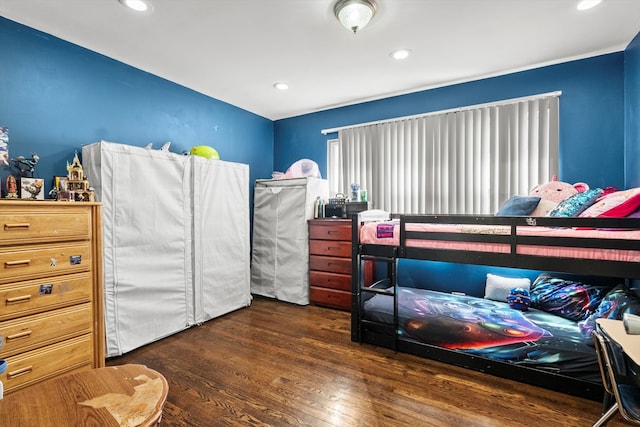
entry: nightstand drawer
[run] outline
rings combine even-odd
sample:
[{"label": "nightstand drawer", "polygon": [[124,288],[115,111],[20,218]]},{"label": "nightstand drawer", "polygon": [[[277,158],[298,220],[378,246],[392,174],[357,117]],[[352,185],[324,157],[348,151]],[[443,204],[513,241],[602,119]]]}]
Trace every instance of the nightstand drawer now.
[{"label": "nightstand drawer", "polygon": [[15,248],[8,248],[0,250],[0,283],[12,282],[42,277],[47,277],[89,271],[92,263],[90,241],[81,241],[83,242],[65,243],[50,245],[26,246]]},{"label": "nightstand drawer", "polygon": [[351,242],[351,225],[348,221],[345,225],[345,223],[332,225],[321,225],[311,224],[309,228],[309,239],[332,240],[341,240]]},{"label": "nightstand drawer", "polygon": [[322,305],[349,310],[351,307],[351,293],[346,291],[328,289],[311,286],[310,289],[310,298],[313,304]]},{"label": "nightstand drawer", "polygon": [[31,350],[38,347],[51,344],[92,332],[92,310],[90,304],[86,303],[81,305],[17,319],[0,323],[0,358],[6,358],[21,352]]},{"label": "nightstand drawer", "polygon": [[323,287],[348,291],[352,290],[351,289],[351,274],[339,274],[328,272],[315,271],[311,270],[310,273],[310,286]]},{"label": "nightstand drawer", "polygon": [[317,270],[331,272],[336,273],[351,274],[352,266],[351,260],[347,258],[337,258],[325,256],[311,255],[309,258],[309,270]]},{"label": "nightstand drawer", "polygon": [[347,242],[330,240],[310,240],[309,245],[309,253],[313,255],[319,255],[348,258],[351,258],[351,242]]}]

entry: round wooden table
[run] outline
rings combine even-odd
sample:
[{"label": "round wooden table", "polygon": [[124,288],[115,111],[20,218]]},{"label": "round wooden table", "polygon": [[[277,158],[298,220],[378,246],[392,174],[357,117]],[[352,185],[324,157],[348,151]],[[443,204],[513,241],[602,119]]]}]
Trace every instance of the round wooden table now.
[{"label": "round wooden table", "polygon": [[142,365],[128,364],[83,371],[55,378],[7,395],[0,402],[0,425],[17,427],[26,426],[50,427],[71,426],[116,426],[120,427],[149,426],[156,424],[160,421],[163,407],[168,393],[168,385],[166,379],[159,373]]}]

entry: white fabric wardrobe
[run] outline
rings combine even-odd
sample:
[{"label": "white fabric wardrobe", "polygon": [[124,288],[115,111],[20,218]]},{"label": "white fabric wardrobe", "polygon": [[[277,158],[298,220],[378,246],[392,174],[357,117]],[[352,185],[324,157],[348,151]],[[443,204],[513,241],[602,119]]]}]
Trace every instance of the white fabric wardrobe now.
[{"label": "white fabric wardrobe", "polygon": [[82,160],[85,173],[96,192],[96,200],[102,202],[103,224],[106,349],[107,357],[116,356],[194,325],[250,304],[250,262],[249,169],[248,165],[179,154],[102,141],[82,148]]},{"label": "white fabric wardrobe", "polygon": [[302,305],[309,304],[308,257],[308,227],[307,220],[313,218],[315,202],[318,196],[324,199],[328,196],[328,182],[322,178],[302,178],[271,180],[256,180],[254,191],[253,242],[251,268],[251,293]]}]

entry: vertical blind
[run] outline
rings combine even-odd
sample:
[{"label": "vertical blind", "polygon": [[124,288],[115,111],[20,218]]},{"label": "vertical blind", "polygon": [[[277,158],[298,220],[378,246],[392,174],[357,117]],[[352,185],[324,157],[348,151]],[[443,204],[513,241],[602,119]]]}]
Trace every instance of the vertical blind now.
[{"label": "vertical blind", "polygon": [[329,181],[337,180],[337,188],[349,189],[351,183],[359,183],[362,189],[366,189],[372,207],[396,213],[493,214],[512,195],[527,195],[533,186],[548,181],[558,173],[558,123],[559,93],[552,94],[419,116],[339,129],[338,167],[329,176]]}]

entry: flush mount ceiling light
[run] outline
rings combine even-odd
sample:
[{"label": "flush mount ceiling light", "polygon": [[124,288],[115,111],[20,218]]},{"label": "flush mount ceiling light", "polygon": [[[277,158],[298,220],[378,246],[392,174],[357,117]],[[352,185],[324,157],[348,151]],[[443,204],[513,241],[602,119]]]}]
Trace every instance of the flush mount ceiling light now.
[{"label": "flush mount ceiling light", "polygon": [[390,54],[390,55],[393,59],[400,60],[406,59],[406,58],[410,56],[412,50],[408,49],[399,49],[394,51],[393,50]]},{"label": "flush mount ceiling light", "polygon": [[128,8],[137,12],[151,12],[151,6],[147,0],[118,0],[122,5]]},{"label": "flush mount ceiling light", "polygon": [[367,25],[376,13],[376,4],[374,0],[339,0],[334,7],[334,11],[335,15],[342,25],[355,33]]},{"label": "flush mount ceiling light", "polygon": [[577,8],[579,10],[585,10],[590,9],[596,6],[600,3],[601,3],[601,0],[583,0],[578,3]]},{"label": "flush mount ceiling light", "polygon": [[288,89],[288,84],[283,82],[276,82],[278,83],[274,83],[273,86],[276,89],[281,90],[283,91]]}]

